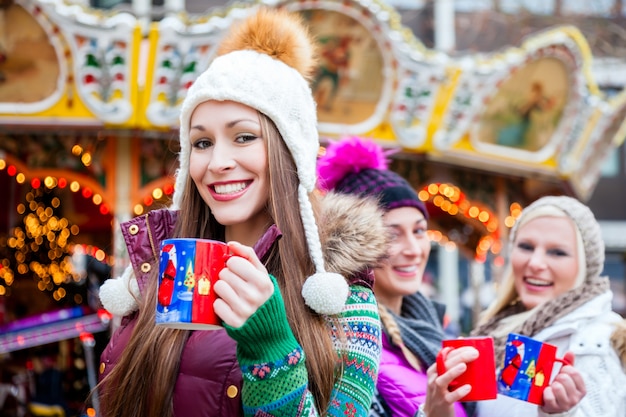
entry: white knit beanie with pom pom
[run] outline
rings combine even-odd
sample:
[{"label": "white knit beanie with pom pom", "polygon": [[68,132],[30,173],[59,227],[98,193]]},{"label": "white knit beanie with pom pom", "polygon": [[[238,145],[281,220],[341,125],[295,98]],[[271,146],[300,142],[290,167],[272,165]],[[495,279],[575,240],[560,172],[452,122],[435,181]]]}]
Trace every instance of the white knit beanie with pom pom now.
[{"label": "white knit beanie with pom pom", "polygon": [[[203,102],[210,100],[238,102],[260,111],[273,121],[294,159],[299,180],[298,196],[309,252],[317,272],[306,280],[302,291],[306,304],[320,314],[337,314],[342,310],[348,295],[348,286],[344,277],[325,271],[320,239],[309,196],[316,184],[316,163],[319,146],[317,127],[316,105],[306,77],[313,68],[313,43],[304,24],[298,16],[279,9],[260,9],[233,30],[226,40],[234,49],[216,58],[205,72],[192,84],[182,105],[180,120],[180,146],[179,163],[172,209],[179,208],[182,193],[189,176],[190,140],[189,136],[190,120],[194,109]],[[240,41],[232,41],[233,36]]]}]

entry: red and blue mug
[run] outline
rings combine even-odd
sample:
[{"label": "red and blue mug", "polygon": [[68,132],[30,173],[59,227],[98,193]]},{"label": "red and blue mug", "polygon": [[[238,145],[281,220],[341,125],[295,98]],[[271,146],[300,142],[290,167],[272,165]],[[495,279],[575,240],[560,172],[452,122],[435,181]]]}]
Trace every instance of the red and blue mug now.
[{"label": "red and blue mug", "polygon": [[543,393],[546,387],[550,384],[556,363],[569,364],[566,360],[557,357],[557,348],[553,345],[536,340],[519,334],[512,333],[508,335],[503,362],[499,365],[498,376],[498,392],[503,395],[533,403],[539,405],[543,405]]},{"label": "red and blue mug", "polygon": [[219,277],[219,273],[226,265],[226,261],[231,257],[228,246],[223,242],[205,239],[179,238],[162,240],[160,251],[159,270],[157,293],[156,324],[175,328],[197,330],[207,330],[221,328],[221,321],[214,311],[213,304],[217,298],[213,288]]}]

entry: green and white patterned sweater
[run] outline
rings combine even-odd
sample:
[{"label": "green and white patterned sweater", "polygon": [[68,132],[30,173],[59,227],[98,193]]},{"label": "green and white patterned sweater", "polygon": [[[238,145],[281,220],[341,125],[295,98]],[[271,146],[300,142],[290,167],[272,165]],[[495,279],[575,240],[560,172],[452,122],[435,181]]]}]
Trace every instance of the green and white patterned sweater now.
[{"label": "green and white patterned sweater", "polygon": [[[273,277],[275,288],[273,296],[240,328],[226,327],[228,334],[237,341],[237,356],[243,375],[242,401],[245,415],[260,417],[266,416],[281,417],[316,416],[321,415],[315,406],[312,394],[308,388],[308,374],[305,364],[306,356],[289,327],[281,294]],[[327,411],[327,416],[346,417],[367,416],[375,386],[381,350],[381,331],[376,300],[371,289],[358,285],[352,285],[345,307],[338,317],[346,336],[343,344],[336,336],[336,329],[329,318],[328,327],[341,360],[342,372],[335,384]]]}]

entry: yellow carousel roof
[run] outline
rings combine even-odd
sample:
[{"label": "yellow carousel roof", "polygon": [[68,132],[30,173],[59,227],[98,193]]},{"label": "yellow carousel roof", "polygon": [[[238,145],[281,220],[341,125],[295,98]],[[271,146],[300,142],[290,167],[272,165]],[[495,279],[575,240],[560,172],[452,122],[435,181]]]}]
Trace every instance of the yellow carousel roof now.
[{"label": "yellow carousel roof", "polygon": [[112,129],[169,130],[177,129],[179,106],[193,80],[208,66],[215,54],[216,46],[230,25],[264,4],[302,13],[320,43],[320,67],[311,87],[318,103],[319,131],[327,139],[347,135],[370,136],[387,146],[403,148],[405,152],[422,154],[430,160],[524,177],[565,180],[580,199],[588,198],[596,183],[603,158],[626,134],[626,92],[609,99],[599,90],[590,72],[592,56],[584,36],[574,27],[557,27],[528,37],[523,44],[489,54],[450,56],[425,48],[409,29],[401,25],[398,12],[378,0],[307,0],[259,1],[230,6],[193,19],[185,14],[173,15],[149,24],[126,12],[106,13],[56,0],[14,0],[12,5],[0,11],[11,38],[0,39],[0,123],[7,125],[96,126]]}]

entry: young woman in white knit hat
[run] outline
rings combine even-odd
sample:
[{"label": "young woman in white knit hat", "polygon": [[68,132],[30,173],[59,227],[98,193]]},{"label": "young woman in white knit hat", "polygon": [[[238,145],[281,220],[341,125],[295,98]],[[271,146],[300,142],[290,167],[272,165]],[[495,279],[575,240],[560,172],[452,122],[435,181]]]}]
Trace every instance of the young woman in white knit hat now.
[{"label": "young woman in white knit hat", "polygon": [[[301,19],[284,11],[261,9],[231,31],[210,67],[195,81],[183,103],[180,118],[180,153],[173,206],[167,210],[155,211],[122,225],[133,266],[121,277],[104,284],[100,294],[104,307],[125,318],[102,355],[100,394],[102,417],[154,416],[366,416],[373,395],[380,353],[380,323],[372,286],[371,267],[385,255],[385,234],[377,204],[354,197],[327,195],[323,197],[314,192],[316,177],[315,167],[319,146],[315,105],[307,79],[314,65],[312,42]],[[159,242],[170,237],[195,237],[226,241],[232,254],[213,289],[220,298],[213,305],[225,329],[208,331],[179,330],[155,326],[156,272]]]},{"label": "young woman in white knit hat", "polygon": [[[478,402],[477,417],[547,417],[624,417],[626,410],[626,375],[623,367],[626,363],[626,328],[621,317],[611,309],[612,297],[608,278],[600,275],[603,269],[605,250],[599,225],[590,209],[576,199],[565,196],[547,196],[539,199],[524,209],[510,235],[509,256],[502,284],[495,300],[484,313],[472,335],[488,335],[494,337],[497,359],[502,360],[508,333],[516,333],[557,346],[557,356],[566,358],[572,365],[562,366],[543,394],[543,406],[498,394],[497,400]],[[451,353],[447,359],[454,361]],[[436,371],[432,369],[435,383]]]}]

